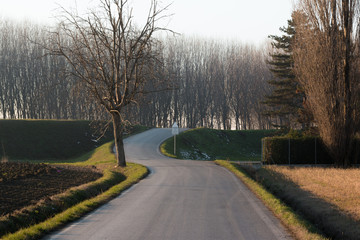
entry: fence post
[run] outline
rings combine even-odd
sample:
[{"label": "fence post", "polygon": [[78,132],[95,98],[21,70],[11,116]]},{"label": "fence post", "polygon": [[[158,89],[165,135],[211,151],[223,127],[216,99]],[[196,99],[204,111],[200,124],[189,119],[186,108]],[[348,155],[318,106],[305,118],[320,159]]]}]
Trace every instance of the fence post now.
[{"label": "fence post", "polygon": [[264,146],[264,142],[263,144],[264,139],[262,137],[261,142],[261,163],[263,163],[263,158]]},{"label": "fence post", "polygon": [[289,165],[291,165],[291,161],[290,150],[291,150],[290,145],[290,137],[288,140],[288,157]]},{"label": "fence post", "polygon": [[315,136],[315,166],[317,163],[317,139]]}]

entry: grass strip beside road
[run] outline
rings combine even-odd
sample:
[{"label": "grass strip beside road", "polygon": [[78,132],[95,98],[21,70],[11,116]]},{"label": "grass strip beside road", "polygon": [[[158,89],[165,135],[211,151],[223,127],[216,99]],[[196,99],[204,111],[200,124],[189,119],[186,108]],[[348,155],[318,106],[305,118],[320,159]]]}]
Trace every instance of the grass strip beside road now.
[{"label": "grass strip beside road", "polygon": [[358,180],[360,176],[360,171],[358,168],[340,169],[331,167],[317,166],[298,167],[270,165],[256,170],[245,166],[241,166],[249,175],[290,206],[295,210],[301,213],[307,220],[313,224],[331,239],[359,239],[360,233],[360,213],[359,208],[360,200],[360,192],[358,186]]},{"label": "grass strip beside road", "polygon": [[107,170],[105,170],[103,176],[94,181],[75,187],[70,188],[64,192],[42,199],[35,204],[28,206],[4,216],[0,217],[0,236],[18,231],[19,229],[28,227],[46,220],[63,211],[83,201],[94,197],[126,179],[126,176],[118,172]]},{"label": "grass strip beside road", "polygon": [[147,168],[143,166],[136,164],[132,164],[128,167],[132,167],[127,171],[127,176],[126,180],[117,185],[114,186],[105,192],[91,199],[82,202],[49,219],[44,222],[35,225],[18,231],[18,232],[4,236],[2,239],[7,240],[34,239],[38,239],[48,233],[57,229],[67,223],[76,220],[105,203],[117,196],[122,192],[127,189],[135,183],[142,179],[148,172]]},{"label": "grass strip beside road", "polygon": [[249,188],[253,192],[260,198],[263,202],[281,221],[291,232],[296,239],[303,240],[322,240],[329,239],[320,234],[319,231],[315,227],[292,209],[271,193],[263,186],[257,182],[252,179],[247,173],[240,168],[237,168],[235,164],[228,161],[220,160],[216,160],[215,163],[226,168],[232,172],[244,182]]},{"label": "grass strip beside road", "polygon": [[[122,192],[145,177],[148,173],[148,168],[138,164],[128,163],[128,166],[124,168],[113,168],[116,162],[115,157],[111,150],[113,143],[109,143],[105,144],[95,150],[87,160],[79,163],[74,163],[71,165],[90,166],[94,166],[104,171],[105,175],[116,175],[114,176],[122,175],[124,180],[119,183],[118,181],[105,191],[94,197],[81,202],[76,203],[60,213],[42,222],[29,227],[24,228],[14,233],[3,236],[0,239],[38,239],[48,233],[57,229],[67,223],[75,220],[81,217],[117,196]],[[90,185],[95,183],[100,184],[110,180],[104,176],[98,180],[88,184]],[[77,198],[78,191],[69,190],[70,194],[68,199]]]}]

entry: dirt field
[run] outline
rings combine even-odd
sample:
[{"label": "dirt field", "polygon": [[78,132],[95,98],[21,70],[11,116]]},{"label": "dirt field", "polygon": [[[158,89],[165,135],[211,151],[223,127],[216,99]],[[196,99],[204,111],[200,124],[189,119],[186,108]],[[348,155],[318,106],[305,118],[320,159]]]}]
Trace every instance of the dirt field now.
[{"label": "dirt field", "polygon": [[84,168],[65,166],[52,166],[43,164],[13,163],[0,163],[0,216],[13,212],[13,211],[35,203],[44,198],[60,193],[69,188],[93,181],[102,176],[101,173],[94,171],[89,168]]}]

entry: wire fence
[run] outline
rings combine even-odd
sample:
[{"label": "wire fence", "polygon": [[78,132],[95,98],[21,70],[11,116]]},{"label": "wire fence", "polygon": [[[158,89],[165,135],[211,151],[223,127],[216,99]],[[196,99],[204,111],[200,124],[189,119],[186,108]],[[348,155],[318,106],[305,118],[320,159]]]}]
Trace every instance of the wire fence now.
[{"label": "wire fence", "polygon": [[[311,142],[307,142],[306,147],[306,149],[300,149],[298,145],[298,142],[288,138],[286,142],[286,146],[287,151],[282,150],[284,151],[281,152],[283,155],[286,154],[286,160],[288,161],[284,161],[285,156],[281,156],[282,159],[281,164],[287,164],[289,165],[302,163],[305,164],[319,164],[318,157],[318,142],[317,138],[313,138],[312,143]],[[264,155],[268,154],[266,146],[267,142],[265,138],[264,137],[261,141],[261,162],[263,163],[277,163],[279,162],[272,158],[272,162],[268,162],[268,156]],[[306,155],[305,160],[307,160],[303,162],[299,162],[299,155]],[[302,152],[306,152],[306,154],[302,154]],[[285,147],[283,144],[282,147]],[[309,141],[311,140],[306,140]]]}]

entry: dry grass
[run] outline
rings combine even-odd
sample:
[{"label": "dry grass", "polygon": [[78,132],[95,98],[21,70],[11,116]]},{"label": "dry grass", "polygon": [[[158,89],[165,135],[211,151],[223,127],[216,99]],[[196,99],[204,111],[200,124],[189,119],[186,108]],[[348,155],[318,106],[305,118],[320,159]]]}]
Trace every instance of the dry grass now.
[{"label": "dry grass", "polygon": [[297,212],[301,213],[305,218],[313,224],[330,239],[360,239],[360,191],[358,182],[360,178],[360,169],[343,169],[312,167],[267,166],[257,170],[242,166],[253,178],[264,186],[272,193],[283,201]]},{"label": "dry grass", "polygon": [[270,166],[269,169],[282,175],[296,184],[302,189],[309,192],[318,197],[338,207],[342,211],[350,215],[355,220],[360,221],[360,169],[347,169],[325,168],[311,168],[303,167],[297,168],[274,166]]},{"label": "dry grass", "polygon": [[[257,196],[274,214],[288,229],[295,239],[300,240],[320,240],[331,239],[324,236],[319,229],[317,229],[315,225],[306,220],[299,211],[295,211],[284,202],[264,187],[263,182],[270,183],[272,190],[278,187],[279,182],[279,178],[276,177],[278,173],[268,174],[270,172],[263,169],[256,169],[249,166],[240,165],[235,163],[230,163],[229,161],[219,160],[215,160],[216,163],[230,170],[244,182]],[[279,189],[287,189],[284,191],[288,192],[289,188],[284,187],[284,183]],[[256,178],[259,182],[255,181],[250,178],[248,174]],[[285,186],[289,186],[287,183]]]}]

